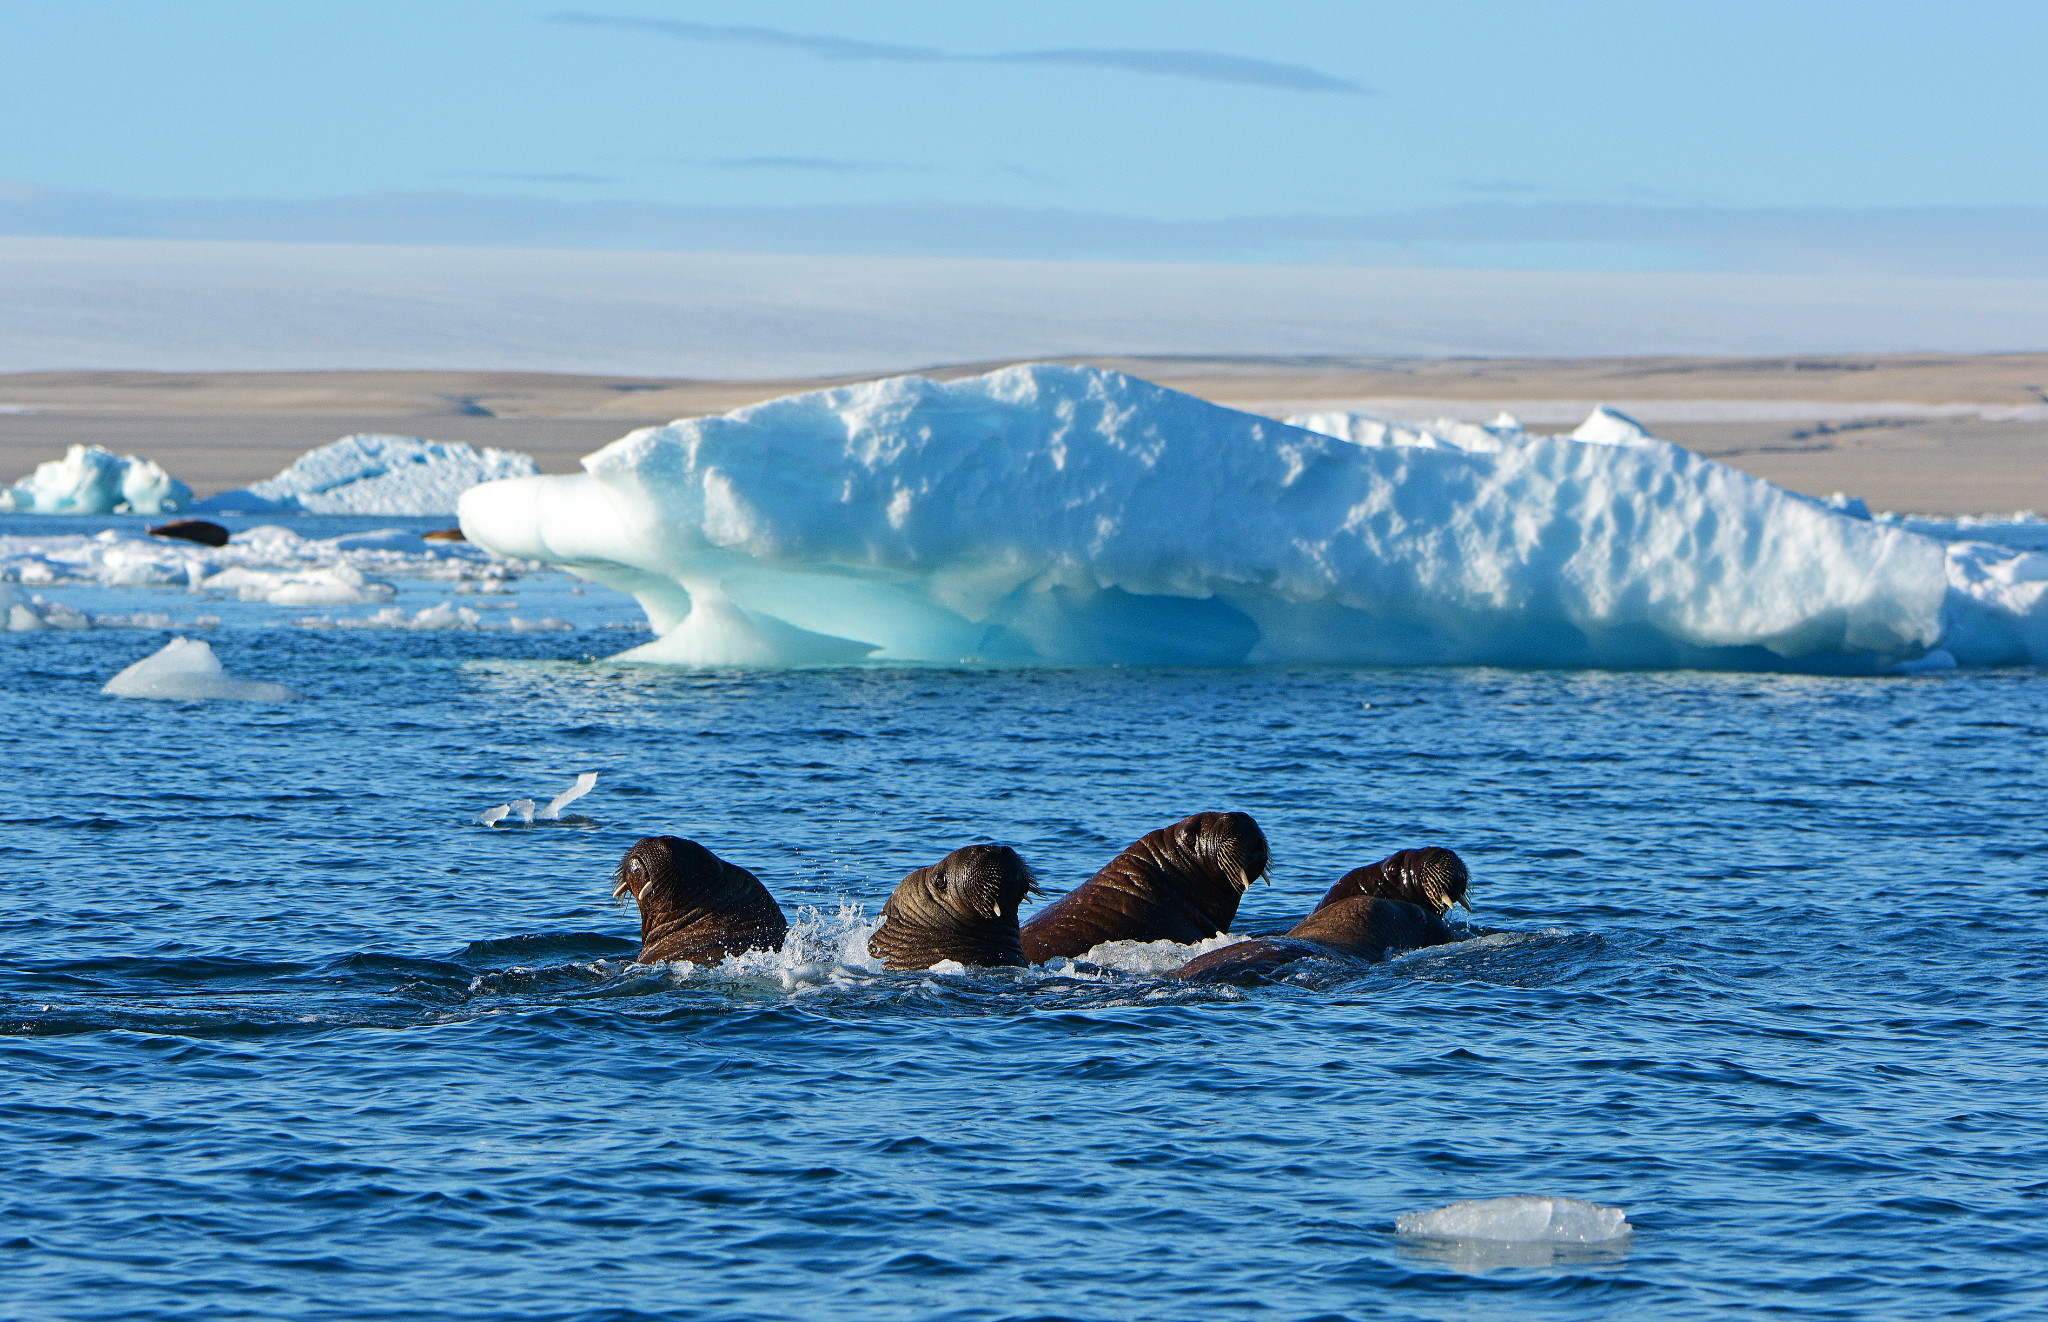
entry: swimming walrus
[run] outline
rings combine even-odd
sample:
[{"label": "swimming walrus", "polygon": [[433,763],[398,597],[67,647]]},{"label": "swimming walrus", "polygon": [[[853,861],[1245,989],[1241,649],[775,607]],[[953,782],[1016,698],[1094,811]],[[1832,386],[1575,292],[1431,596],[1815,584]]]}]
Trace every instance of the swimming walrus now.
[{"label": "swimming walrus", "polygon": [[1217,980],[1263,975],[1305,957],[1336,954],[1375,963],[1394,952],[1448,943],[1458,939],[1441,917],[1455,904],[1468,908],[1469,870],[1455,852],[1439,847],[1402,850],[1383,860],[1348,872],[1323,896],[1309,916],[1281,937],[1259,938],[1210,951],[1188,962],[1169,976],[1186,979]]},{"label": "swimming walrus", "polygon": [[1037,914],[1020,932],[1023,957],[1032,963],[1080,955],[1100,943],[1114,940],[1196,942],[1227,932],[1246,888],[1268,870],[1269,852],[1265,836],[1251,816],[1240,812],[1205,812],[1144,835],[1088,880]]},{"label": "swimming walrus", "polygon": [[1017,909],[1025,897],[1039,890],[1031,870],[1011,847],[996,845],[973,845],[952,851],[940,862],[911,872],[900,882],[882,910],[882,923],[868,940],[868,950],[892,969],[921,969],[945,959],[977,967],[1021,966],[1027,963],[1020,946]]},{"label": "swimming walrus", "polygon": [[671,836],[644,837],[626,853],[615,874],[614,898],[633,897],[641,913],[642,945],[636,962],[650,964],[679,960],[713,962],[753,949],[779,949],[787,933],[787,923],[777,903],[754,874],[724,861],[696,841]]},{"label": "swimming walrus", "polygon": [[1300,959],[1320,955],[1342,955],[1372,963],[1403,950],[1449,943],[1457,939],[1440,916],[1412,903],[1356,894],[1320,907],[1280,938],[1257,938],[1217,949],[1196,957],[1168,976],[1183,979],[1215,981],[1266,974]]}]

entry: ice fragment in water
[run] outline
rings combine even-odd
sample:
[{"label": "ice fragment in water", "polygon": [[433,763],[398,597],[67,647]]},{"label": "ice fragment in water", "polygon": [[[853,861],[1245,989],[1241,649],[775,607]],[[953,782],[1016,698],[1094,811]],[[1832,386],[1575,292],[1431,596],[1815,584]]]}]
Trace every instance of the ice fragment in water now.
[{"label": "ice fragment in water", "polygon": [[1397,1232],[1404,1236],[1440,1240],[1473,1240],[1510,1243],[1589,1244],[1613,1242],[1633,1234],[1624,1210],[1578,1199],[1527,1195],[1465,1200],[1432,1210],[1402,1214],[1396,1218]]},{"label": "ice fragment in water", "polygon": [[193,499],[191,489],[151,461],[133,456],[119,456],[99,446],[71,445],[63,459],[43,462],[32,475],[0,491],[0,512],[92,514],[124,512],[159,514],[187,508]]},{"label": "ice fragment in water", "polygon": [[596,783],[598,773],[580,773],[572,785],[554,797],[537,815],[541,820],[555,820],[559,818],[562,809],[589,792]]},{"label": "ice fragment in water", "polygon": [[485,810],[475,818],[477,823],[488,827],[493,826],[509,814],[511,810],[510,804],[491,807]]},{"label": "ice fragment in water", "polygon": [[118,697],[165,700],[196,700],[219,699],[272,702],[293,699],[297,694],[280,684],[229,677],[208,642],[178,636],[154,654],[127,667],[106,684],[101,692]]}]

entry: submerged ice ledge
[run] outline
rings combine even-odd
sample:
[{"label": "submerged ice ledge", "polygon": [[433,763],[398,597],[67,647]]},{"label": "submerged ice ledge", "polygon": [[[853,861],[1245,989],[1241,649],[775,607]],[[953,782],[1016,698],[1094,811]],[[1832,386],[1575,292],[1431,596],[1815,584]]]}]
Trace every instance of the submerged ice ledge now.
[{"label": "submerged ice ledge", "polygon": [[585,474],[490,482],[465,492],[458,511],[467,537],[500,554],[554,563],[637,597],[659,637],[621,659],[704,666],[841,664],[860,660],[947,664],[1481,664],[1879,671],[1944,652],[1962,664],[2037,663],[2048,657],[2048,556],[1967,542],[1954,546],[1840,511],[1656,439],[1621,415],[1600,409],[1570,437],[1532,436],[1517,423],[1416,425],[1325,414],[1300,427],[1232,410],[1113,372],[1035,364],[944,385],[912,376],[780,399],[732,413],[637,431],[584,459]]}]

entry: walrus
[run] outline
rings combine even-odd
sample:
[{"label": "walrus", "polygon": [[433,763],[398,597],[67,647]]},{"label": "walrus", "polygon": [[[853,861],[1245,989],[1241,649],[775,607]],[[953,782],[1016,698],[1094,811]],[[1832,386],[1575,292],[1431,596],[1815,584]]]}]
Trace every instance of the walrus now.
[{"label": "walrus", "polygon": [[198,519],[181,519],[148,529],[149,536],[185,540],[215,548],[226,546],[230,539],[229,531],[220,524]]},{"label": "walrus", "polygon": [[779,949],[787,933],[787,923],[776,901],[753,874],[725,861],[695,841],[671,836],[643,837],[624,856],[615,874],[614,898],[633,897],[641,913],[642,946],[636,961],[644,965],[680,960],[710,964],[752,949]]},{"label": "walrus", "polygon": [[1144,835],[1088,880],[1043,910],[1020,930],[1023,958],[1037,964],[1059,957],[1076,957],[1102,942],[1120,940],[1192,943],[1227,932],[1245,890],[1268,870],[1269,852],[1265,836],[1251,816],[1240,812],[1204,812]]},{"label": "walrus", "polygon": [[1400,850],[1381,861],[1351,870],[1336,882],[1317,905],[1317,910],[1347,898],[1360,895],[1406,902],[1441,916],[1455,904],[1472,911],[1467,896],[1470,872],[1456,852],[1439,846]]},{"label": "walrus", "polygon": [[1217,981],[1263,976],[1300,959],[1318,955],[1342,955],[1374,964],[1393,952],[1449,943],[1457,939],[1438,914],[1410,902],[1365,895],[1352,895],[1319,905],[1307,918],[1279,938],[1257,938],[1210,951],[1190,961],[1168,976],[1190,980]]},{"label": "walrus", "polygon": [[1027,895],[1039,893],[1034,873],[1011,847],[996,845],[972,845],[951,852],[938,863],[914,871],[904,877],[883,907],[881,924],[868,940],[868,950],[892,969],[921,969],[945,959],[977,967],[1023,966],[1026,962],[1019,940],[1018,907]]}]

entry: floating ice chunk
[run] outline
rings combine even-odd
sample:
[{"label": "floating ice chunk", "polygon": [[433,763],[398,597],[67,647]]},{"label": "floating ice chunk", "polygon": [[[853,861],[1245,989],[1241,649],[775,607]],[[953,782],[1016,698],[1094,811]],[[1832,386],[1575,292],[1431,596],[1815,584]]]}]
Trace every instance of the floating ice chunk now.
[{"label": "floating ice chunk", "polygon": [[503,554],[553,563],[637,596],[659,638],[625,658],[695,665],[812,665],[867,659],[1008,664],[1491,663],[1578,666],[1698,665],[1880,671],[1941,644],[1948,590],[1941,545],[1892,526],[1856,520],[1651,436],[1624,415],[1600,408],[1570,437],[1534,437],[1517,428],[1353,422],[1342,439],[1228,409],[1112,372],[1036,364],[943,384],[911,376],[800,396],[636,432],[584,459],[584,475],[492,481],[463,493],[459,512],[468,539]]},{"label": "floating ice chunk", "polygon": [[461,492],[480,482],[538,474],[538,467],[529,456],[510,451],[408,437],[366,433],[352,435],[303,455],[278,476],[201,502],[196,508],[212,512],[297,512],[386,515],[452,515]]},{"label": "floating ice chunk", "polygon": [[1462,1201],[1432,1210],[1402,1214],[1396,1218],[1396,1230],[1403,1236],[1440,1240],[1471,1240],[1513,1243],[1590,1244],[1609,1243],[1633,1234],[1623,1209],[1571,1198],[1519,1195],[1498,1198]]},{"label": "floating ice chunk", "polygon": [[572,785],[558,794],[539,810],[537,816],[543,820],[557,820],[563,808],[590,792],[597,780],[598,773],[580,773]]},{"label": "floating ice chunk", "polygon": [[62,459],[40,463],[32,475],[0,491],[0,512],[94,514],[125,512],[157,514],[183,510],[192,504],[192,490],[154,462],[131,455],[122,457],[100,446],[71,445]]},{"label": "floating ice chunk", "polygon": [[202,580],[198,586],[211,591],[234,591],[243,601],[261,601],[283,606],[307,606],[355,604],[387,599],[397,594],[395,585],[370,578],[354,565],[343,561],[319,569],[299,570],[271,570],[241,567],[225,569]]},{"label": "floating ice chunk", "polygon": [[522,823],[530,824],[537,820],[547,821],[558,820],[563,808],[590,792],[596,782],[598,773],[580,773],[571,786],[555,796],[544,806],[537,808],[535,799],[521,798],[485,811],[475,819],[479,824],[490,826],[512,815],[517,815]]},{"label": "floating ice chunk", "polygon": [[178,637],[154,654],[125,668],[103,687],[102,692],[118,697],[169,700],[197,700],[220,699],[270,702],[290,700],[297,694],[280,684],[229,677],[209,644],[201,640]]}]

